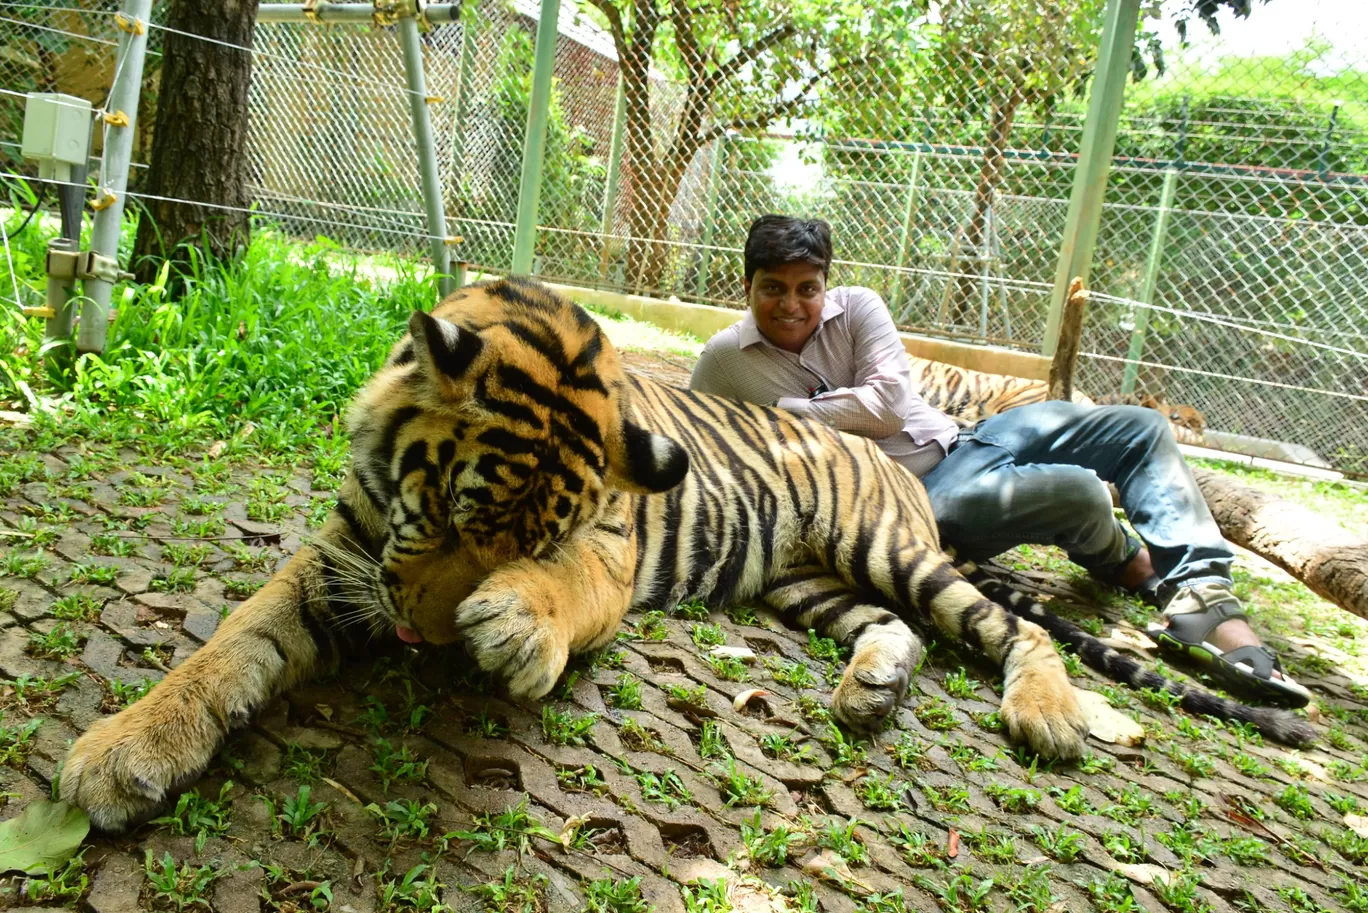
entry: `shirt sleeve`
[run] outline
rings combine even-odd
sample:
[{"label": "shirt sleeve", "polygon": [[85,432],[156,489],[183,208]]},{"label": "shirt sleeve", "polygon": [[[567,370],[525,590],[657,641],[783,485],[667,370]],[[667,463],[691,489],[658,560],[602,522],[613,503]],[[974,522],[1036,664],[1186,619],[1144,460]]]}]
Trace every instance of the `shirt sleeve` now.
[{"label": "shirt sleeve", "polygon": [[736,399],[740,399],[721,361],[712,346],[705,346],[694,367],[690,380],[689,387],[691,391]]},{"label": "shirt sleeve", "polygon": [[875,439],[885,438],[903,430],[913,396],[906,352],[886,305],[876,293],[863,289],[850,296],[847,305],[855,366],[853,385],[824,393],[810,399],[790,397],[779,399],[778,407],[815,419],[845,432]]}]

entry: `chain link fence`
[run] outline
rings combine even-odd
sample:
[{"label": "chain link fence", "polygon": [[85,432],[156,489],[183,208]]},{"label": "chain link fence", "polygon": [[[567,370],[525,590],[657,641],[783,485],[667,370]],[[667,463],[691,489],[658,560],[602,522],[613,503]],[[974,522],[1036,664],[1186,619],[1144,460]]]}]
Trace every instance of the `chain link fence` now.
[{"label": "chain link fence", "polygon": [[[550,280],[735,305],[741,297],[741,247],[749,221],[763,211],[786,211],[827,218],[838,242],[833,282],[869,285],[884,295],[898,324],[918,332],[1033,349],[1041,345],[1085,121],[1085,94],[1073,90],[1088,76],[1098,46],[1102,1],[1088,0],[1069,13],[1035,0],[947,1],[938,16],[823,57],[782,35],[710,88],[690,59],[679,22],[645,65],[618,62],[631,26],[613,20],[611,0],[562,8],[533,269]],[[1144,20],[1134,80],[1127,91],[1090,283],[1094,291],[1078,382],[1090,396],[1142,392],[1193,406],[1206,415],[1212,442],[1368,473],[1368,145],[1368,35],[1342,3],[1275,0],[1214,36],[1194,22],[1187,48],[1172,33],[1172,16]],[[402,60],[393,29],[371,25],[261,24],[254,43],[249,157],[257,210],[294,236],[330,238],[345,248],[423,255],[427,237]],[[433,27],[422,38],[448,234],[462,237],[456,258],[493,271],[510,270],[538,7],[534,0],[479,0],[455,23]],[[60,90],[102,101],[112,74],[112,12],[0,3],[0,154],[8,173],[28,173],[17,155],[23,91]],[[157,87],[154,27],[137,148],[149,144]],[[711,49],[714,62],[741,56],[732,45]]]}]

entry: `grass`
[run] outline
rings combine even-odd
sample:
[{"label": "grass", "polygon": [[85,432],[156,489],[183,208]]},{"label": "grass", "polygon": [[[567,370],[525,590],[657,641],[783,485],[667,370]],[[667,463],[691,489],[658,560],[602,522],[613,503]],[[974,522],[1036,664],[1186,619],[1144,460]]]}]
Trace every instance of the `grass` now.
[{"label": "grass", "polygon": [[0,765],[19,767],[23,765],[32,749],[32,737],[42,723],[42,719],[33,719],[16,726],[5,726],[3,714],[0,712]]},{"label": "grass", "polygon": [[[0,321],[0,400],[26,401],[24,386],[36,396],[71,395],[59,435],[78,434],[90,443],[126,443],[155,452],[198,453],[217,439],[227,442],[227,454],[250,450],[259,455],[335,450],[341,442],[320,442],[319,428],[330,426],[357,388],[377,369],[413,311],[430,307],[436,296],[432,280],[417,278],[417,267],[397,260],[397,278],[380,283],[348,265],[332,241],[301,245],[259,221],[248,249],[235,260],[218,263],[196,257],[184,293],[172,301],[161,284],[128,287],[103,356],[84,355],[66,369],[48,369],[36,354],[41,346],[42,321]],[[13,240],[17,251],[38,264],[54,227],[48,221]],[[0,485],[16,486],[40,470],[28,463],[0,477]],[[31,270],[15,278],[36,290],[41,271]],[[57,433],[45,419],[38,419],[37,436],[42,439]],[[255,429],[249,439],[237,435],[249,422]]]},{"label": "grass", "polygon": [[178,798],[176,806],[170,814],[154,819],[151,823],[161,825],[174,834],[180,836],[195,836],[196,852],[200,852],[210,837],[220,837],[226,835],[230,822],[230,811],[227,798],[233,787],[232,781],[227,781],[221,787],[216,799],[202,796],[197,788],[184,793]]},{"label": "grass", "polygon": [[29,633],[29,652],[38,657],[52,659],[65,659],[80,653],[85,636],[72,630],[67,622],[60,622],[46,634]]},{"label": "grass", "polygon": [[545,826],[528,811],[529,797],[525,795],[518,804],[506,808],[500,812],[491,812],[476,816],[470,829],[451,833],[443,839],[455,838],[470,843],[470,852],[494,853],[512,849],[524,855],[532,848],[533,841],[539,839],[555,844],[559,843],[559,835]]},{"label": "grass", "polygon": [[597,721],[597,717],[594,713],[578,716],[568,711],[559,710],[549,705],[544,705],[542,712],[542,724],[543,734],[548,741],[556,745],[564,745],[583,746]]},{"label": "grass", "polygon": [[169,852],[165,853],[160,861],[156,860],[151,849],[146,849],[144,863],[145,878],[154,903],[159,908],[179,911],[196,907],[209,908],[208,895],[211,884],[225,873],[208,865],[195,866],[188,862],[183,863],[178,867],[174,858]]}]

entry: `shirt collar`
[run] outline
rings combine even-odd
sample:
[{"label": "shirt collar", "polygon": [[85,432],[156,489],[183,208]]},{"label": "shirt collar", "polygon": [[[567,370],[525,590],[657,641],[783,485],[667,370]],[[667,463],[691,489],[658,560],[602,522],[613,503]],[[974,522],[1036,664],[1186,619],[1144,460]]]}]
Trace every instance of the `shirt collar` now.
[{"label": "shirt collar", "polygon": [[[772,345],[759,330],[752,312],[748,307],[738,326],[738,349],[745,349],[757,344],[764,343]],[[836,289],[828,289],[825,297],[824,304],[819,320],[819,325],[813,333],[814,337],[828,321],[844,312],[844,307],[835,294]]]}]

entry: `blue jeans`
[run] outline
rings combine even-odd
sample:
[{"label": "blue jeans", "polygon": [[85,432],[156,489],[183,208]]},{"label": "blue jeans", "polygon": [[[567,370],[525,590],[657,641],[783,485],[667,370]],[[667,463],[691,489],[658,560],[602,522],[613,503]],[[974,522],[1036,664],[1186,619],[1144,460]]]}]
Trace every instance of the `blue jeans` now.
[{"label": "blue jeans", "polygon": [[1086,407],[1058,400],[1019,408],[988,418],[963,434],[950,455],[923,478],[944,541],[970,560],[982,560],[1023,544],[1058,545],[1076,564],[1101,573],[1117,568],[1131,550],[1125,532],[1116,519],[1106,481],[1116,484],[1130,523],[1147,544],[1165,596],[1180,585],[1229,580],[1233,553],[1222,537],[1161,413],[1136,406]]}]

